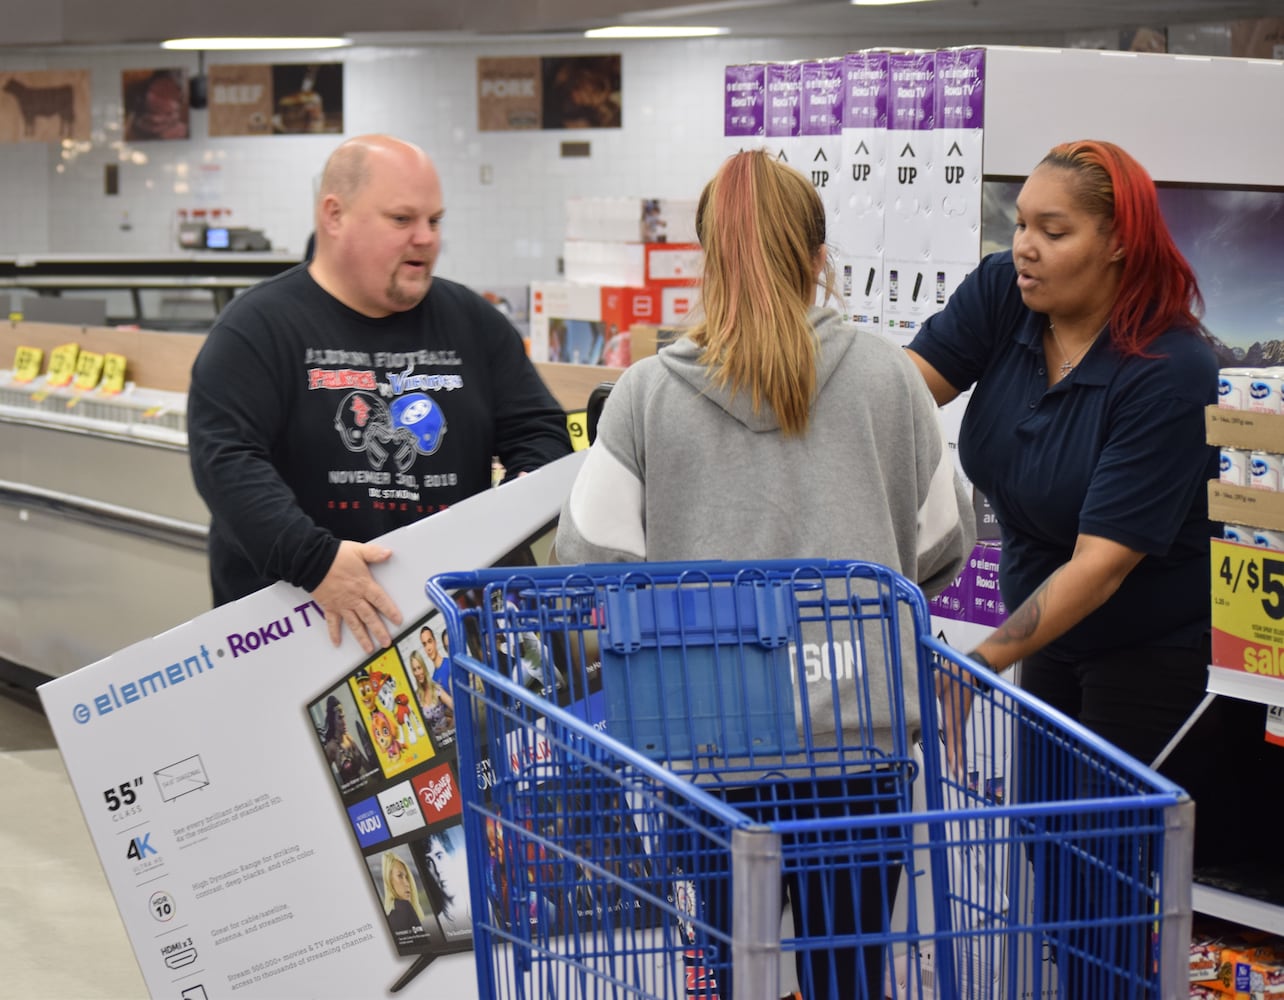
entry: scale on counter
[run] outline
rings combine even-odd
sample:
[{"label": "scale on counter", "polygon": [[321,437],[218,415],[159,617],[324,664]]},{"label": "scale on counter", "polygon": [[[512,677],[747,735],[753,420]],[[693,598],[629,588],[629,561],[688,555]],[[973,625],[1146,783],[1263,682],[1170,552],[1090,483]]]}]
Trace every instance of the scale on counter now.
[{"label": "scale on counter", "polygon": [[263,251],[271,250],[271,243],[262,231],[244,227],[212,226],[202,222],[185,222],[180,224],[178,235],[179,248],[190,250]]}]

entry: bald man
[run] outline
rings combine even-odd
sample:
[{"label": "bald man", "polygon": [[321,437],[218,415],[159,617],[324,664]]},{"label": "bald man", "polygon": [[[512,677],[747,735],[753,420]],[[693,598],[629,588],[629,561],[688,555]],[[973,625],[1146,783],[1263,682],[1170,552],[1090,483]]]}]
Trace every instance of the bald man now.
[{"label": "bald man", "polygon": [[241,294],[220,314],[193,366],[188,401],[189,452],[195,483],[211,512],[209,549],[213,602],[221,605],[282,579],[309,592],[325,613],[331,639],[338,645],[345,625],[367,653],[391,643],[389,625],[401,625],[401,613],[368,569],[393,553],[370,540],[491,487],[492,456],[498,456],[510,479],[571,452],[564,414],[531,365],[515,328],[490,303],[459,284],[434,275],[445,211],[440,179],[432,160],[416,145],[387,136],[369,135],[346,140],[325,164],[315,211],[315,256]]}]

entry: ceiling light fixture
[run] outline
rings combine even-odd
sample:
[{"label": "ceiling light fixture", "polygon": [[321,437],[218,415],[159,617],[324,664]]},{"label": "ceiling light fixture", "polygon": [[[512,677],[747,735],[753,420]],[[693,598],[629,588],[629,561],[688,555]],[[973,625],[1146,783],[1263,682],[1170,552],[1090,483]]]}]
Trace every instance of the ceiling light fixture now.
[{"label": "ceiling light fixture", "polygon": [[338,48],[353,45],[350,39],[338,37],[203,37],[171,39],[161,42],[161,48],[173,50],[218,51],[251,50],[281,50]]},{"label": "ceiling light fixture", "polygon": [[613,26],[604,28],[590,29],[584,32],[585,37],[592,38],[633,39],[652,38],[681,38],[704,37],[729,34],[731,29],[723,27],[638,26]]},{"label": "ceiling light fixture", "polygon": [[906,4],[924,2],[934,2],[934,0],[850,0],[850,4],[858,6],[884,6]]}]

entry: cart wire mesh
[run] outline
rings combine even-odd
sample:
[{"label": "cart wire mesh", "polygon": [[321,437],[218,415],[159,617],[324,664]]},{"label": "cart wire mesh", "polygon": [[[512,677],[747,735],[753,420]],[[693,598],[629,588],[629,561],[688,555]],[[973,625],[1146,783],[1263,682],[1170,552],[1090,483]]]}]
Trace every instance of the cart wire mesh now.
[{"label": "cart wire mesh", "polygon": [[1179,788],[934,638],[922,592],[899,574],[871,563],[770,561],[495,569],[434,577],[426,591],[448,620],[461,775],[466,836],[480,997],[489,998],[743,998],[775,1000],[795,988],[805,1000],[828,998],[1165,997],[1184,995],[1189,934],[1193,806]]}]

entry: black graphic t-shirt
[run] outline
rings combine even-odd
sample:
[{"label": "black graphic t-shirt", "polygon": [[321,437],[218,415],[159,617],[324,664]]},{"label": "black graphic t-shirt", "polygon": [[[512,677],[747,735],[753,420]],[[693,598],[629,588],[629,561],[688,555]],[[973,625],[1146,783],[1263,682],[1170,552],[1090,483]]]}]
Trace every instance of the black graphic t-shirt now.
[{"label": "black graphic t-shirt", "polygon": [[571,452],[564,414],[538,376],[511,324],[484,299],[457,283],[435,277],[426,300],[410,311],[375,320],[350,310],[319,287],[302,264],[241,294],[218,318],[193,366],[188,402],[189,450],[195,483],[211,512],[210,561],[215,604],[223,604],[282,579],[311,591],[325,578],[341,539],[366,541],[443,509],[491,486],[492,456],[498,456],[510,476],[529,471]]}]

